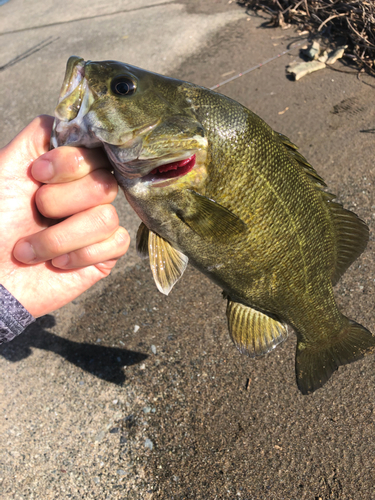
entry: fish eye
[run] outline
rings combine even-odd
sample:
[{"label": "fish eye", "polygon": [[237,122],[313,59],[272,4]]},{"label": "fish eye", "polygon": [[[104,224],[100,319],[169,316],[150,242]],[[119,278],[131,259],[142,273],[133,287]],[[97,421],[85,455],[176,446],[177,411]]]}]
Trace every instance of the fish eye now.
[{"label": "fish eye", "polygon": [[123,96],[128,95],[132,95],[136,90],[136,84],[131,78],[124,76],[121,76],[114,78],[111,83],[111,89],[114,94]]}]

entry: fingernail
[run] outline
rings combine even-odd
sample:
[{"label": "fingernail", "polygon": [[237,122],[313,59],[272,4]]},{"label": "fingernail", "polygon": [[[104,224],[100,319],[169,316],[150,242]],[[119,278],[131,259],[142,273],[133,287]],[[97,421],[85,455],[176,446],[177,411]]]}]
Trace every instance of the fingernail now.
[{"label": "fingernail", "polygon": [[65,254],[55,258],[52,260],[52,264],[56,267],[57,267],[61,268],[66,266],[70,260],[70,258],[68,254]]},{"label": "fingernail", "polygon": [[16,246],[13,253],[15,258],[21,262],[26,263],[30,263],[34,260],[36,259],[36,254],[33,247],[30,243],[26,242],[22,242],[22,243],[16,245]]},{"label": "fingernail", "polygon": [[51,162],[47,160],[39,160],[34,163],[32,170],[32,174],[35,179],[39,181],[44,182],[50,180],[54,175],[54,168],[52,162]]}]

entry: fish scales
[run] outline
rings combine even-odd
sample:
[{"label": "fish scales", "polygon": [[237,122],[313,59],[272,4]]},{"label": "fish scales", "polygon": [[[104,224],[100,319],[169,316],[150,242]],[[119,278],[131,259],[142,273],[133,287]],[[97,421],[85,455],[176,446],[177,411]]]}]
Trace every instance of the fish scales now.
[{"label": "fish scales", "polygon": [[[213,112],[209,123],[199,114],[199,105],[194,109],[208,132],[209,142],[213,143],[212,159],[208,166],[209,173],[202,194],[226,206],[243,220],[249,228],[246,238],[242,238],[236,250],[251,256],[247,263],[248,269],[246,275],[253,279],[243,284],[245,289],[239,298],[245,300],[251,297],[254,305],[274,313],[269,302],[270,294],[278,305],[276,282],[283,296],[281,301],[285,306],[284,287],[297,290],[299,295],[304,288],[307,294],[314,278],[314,293],[316,293],[317,273],[317,259],[321,267],[322,279],[328,282],[330,278],[328,274],[333,265],[333,251],[332,224],[327,209],[322,202],[320,194],[295,161],[288,158],[283,144],[279,144],[275,133],[262,121],[252,113],[240,106],[227,117],[224,112],[222,116]],[[268,273],[271,291],[265,290],[267,303],[255,303],[259,289],[257,278],[263,281]],[[236,135],[230,138],[236,143],[234,149],[225,134],[219,132],[220,127],[237,131]],[[315,219],[305,217],[306,210],[315,212]],[[243,264],[242,260],[239,264],[239,274],[243,276]],[[294,312],[299,301],[298,297],[291,306]],[[226,175],[227,163],[231,164],[230,175]],[[281,232],[288,232],[288,238],[279,237]],[[262,130],[263,138],[259,142],[259,130]],[[290,269],[295,270],[294,276],[290,277]],[[283,279],[283,275],[286,270],[288,279]],[[215,248],[216,255],[220,249]]]},{"label": "fish scales", "polygon": [[182,276],[188,261],[220,286],[226,299],[229,333],[239,350],[251,356],[261,355],[273,349],[287,338],[289,326],[297,334],[296,377],[299,388],[304,395],[322,386],[339,366],[361,358],[375,349],[375,339],[367,329],[345,317],[335,303],[333,285],[364,249],[368,240],[368,228],[357,216],[334,201],[334,196],[324,190],[324,182],[286,137],[273,131],[262,119],[240,104],[222,95],[196,85],[155,74],[115,61],[91,62],[73,56],[69,61],[57,108],[52,141],[52,146],[71,145],[104,148],[114,168],[116,177],[128,201],[143,221],[137,234],[137,248],[140,254],[149,258],[155,282],[160,291],[167,294]]}]

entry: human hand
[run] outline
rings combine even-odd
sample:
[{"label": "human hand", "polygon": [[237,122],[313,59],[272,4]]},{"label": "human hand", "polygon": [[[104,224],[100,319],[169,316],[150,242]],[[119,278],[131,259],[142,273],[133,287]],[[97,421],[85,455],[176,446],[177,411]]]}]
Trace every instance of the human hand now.
[{"label": "human hand", "polygon": [[110,203],[115,199],[117,192],[117,182],[108,169],[109,163],[102,151],[82,148],[62,147],[49,151],[49,147],[53,118],[49,116],[41,116],[35,119],[6,146],[0,150],[0,226],[1,230],[0,253],[0,281],[33,316],[37,317],[57,309],[70,302],[98,281],[108,275],[119,257],[126,253],[130,240],[127,231],[120,226],[116,210]]}]

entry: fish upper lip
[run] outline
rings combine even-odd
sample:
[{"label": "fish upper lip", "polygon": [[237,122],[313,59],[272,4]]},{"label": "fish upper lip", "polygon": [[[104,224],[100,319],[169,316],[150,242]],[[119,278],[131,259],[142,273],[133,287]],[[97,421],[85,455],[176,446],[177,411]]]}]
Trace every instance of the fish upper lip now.
[{"label": "fish upper lip", "polygon": [[74,67],[71,75],[69,81],[65,85],[65,93],[62,88],[59,99],[59,103],[65,99],[80,85],[81,85],[85,76],[85,70],[86,62],[80,59]]}]

